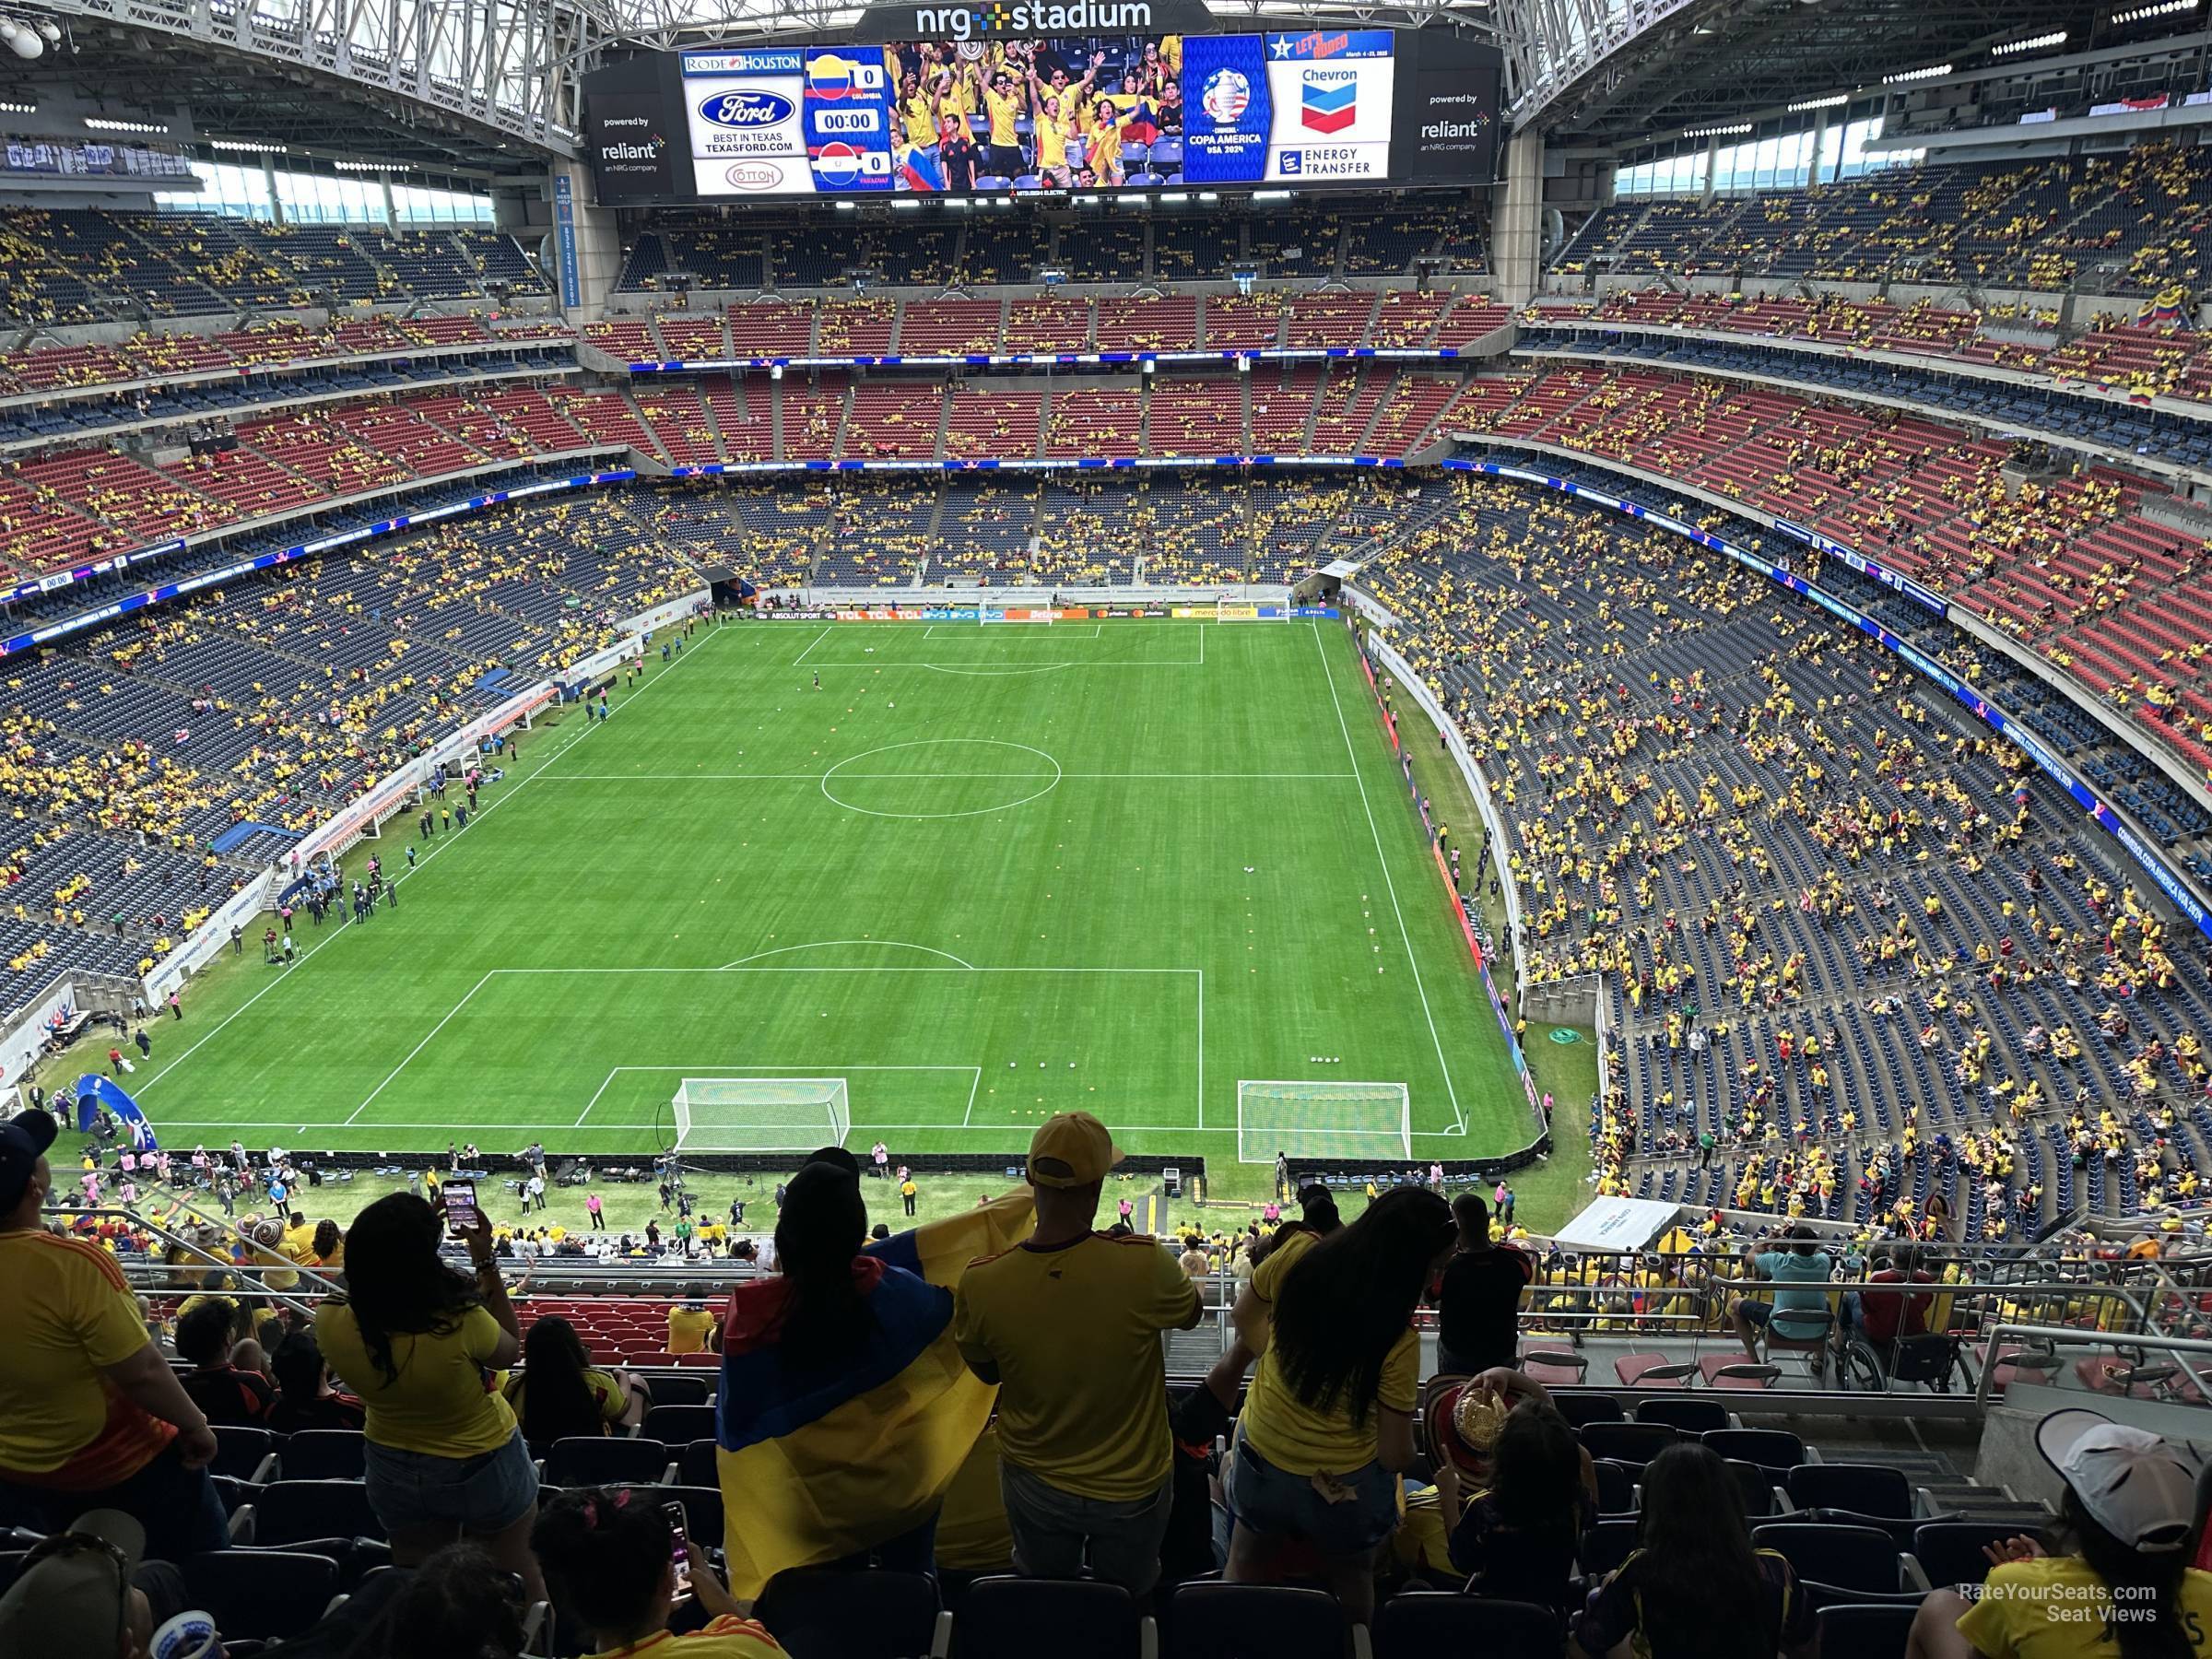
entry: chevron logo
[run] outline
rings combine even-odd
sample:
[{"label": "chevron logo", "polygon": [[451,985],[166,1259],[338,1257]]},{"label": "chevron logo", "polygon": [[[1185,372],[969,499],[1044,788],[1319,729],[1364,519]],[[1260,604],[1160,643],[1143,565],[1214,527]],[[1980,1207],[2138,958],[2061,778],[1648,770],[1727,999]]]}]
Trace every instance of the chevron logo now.
[{"label": "chevron logo", "polygon": [[1309,71],[1303,79],[1301,88],[1300,124],[1305,129],[1323,134],[1335,134],[1352,125],[1356,118],[1357,76],[1339,73]]}]

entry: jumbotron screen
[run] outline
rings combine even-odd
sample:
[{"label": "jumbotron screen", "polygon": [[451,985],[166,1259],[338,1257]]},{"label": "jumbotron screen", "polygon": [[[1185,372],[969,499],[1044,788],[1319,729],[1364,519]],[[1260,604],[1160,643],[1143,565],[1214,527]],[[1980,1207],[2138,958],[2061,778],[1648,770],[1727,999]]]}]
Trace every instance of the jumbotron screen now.
[{"label": "jumbotron screen", "polygon": [[[1139,32],[1020,33],[949,27],[877,44],[742,45],[652,55],[601,71],[585,84],[598,198],[603,205],[803,196],[959,195],[1224,187],[1310,187],[1488,183],[1494,171],[1500,76],[1496,52],[1449,34],[1347,28],[1241,34]],[[918,25],[1155,13],[1164,6],[1085,4],[995,8],[989,14],[923,7],[898,15]]]}]

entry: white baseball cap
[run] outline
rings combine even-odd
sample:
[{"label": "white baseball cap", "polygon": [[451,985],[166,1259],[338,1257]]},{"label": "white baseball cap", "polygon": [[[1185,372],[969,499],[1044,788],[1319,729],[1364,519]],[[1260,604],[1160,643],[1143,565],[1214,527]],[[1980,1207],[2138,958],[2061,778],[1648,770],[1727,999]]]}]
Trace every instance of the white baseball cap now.
[{"label": "white baseball cap", "polygon": [[2067,1407],[2044,1418],[2035,1435],[2039,1450],[2064,1478],[2089,1517],[2132,1548],[2148,1554],[2172,1553],[2184,1546],[2196,1520],[2199,1464],[2187,1449],[2147,1431],[2116,1423],[2097,1411]]}]

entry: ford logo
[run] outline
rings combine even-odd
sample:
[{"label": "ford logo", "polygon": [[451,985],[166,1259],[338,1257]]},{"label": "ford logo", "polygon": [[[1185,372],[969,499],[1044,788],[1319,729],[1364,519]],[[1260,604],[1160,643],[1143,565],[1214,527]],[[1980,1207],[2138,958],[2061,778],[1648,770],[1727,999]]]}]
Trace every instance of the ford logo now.
[{"label": "ford logo", "polygon": [[700,105],[700,112],[704,120],[717,126],[744,129],[772,126],[791,119],[796,108],[792,100],[775,92],[743,88],[712,96]]}]

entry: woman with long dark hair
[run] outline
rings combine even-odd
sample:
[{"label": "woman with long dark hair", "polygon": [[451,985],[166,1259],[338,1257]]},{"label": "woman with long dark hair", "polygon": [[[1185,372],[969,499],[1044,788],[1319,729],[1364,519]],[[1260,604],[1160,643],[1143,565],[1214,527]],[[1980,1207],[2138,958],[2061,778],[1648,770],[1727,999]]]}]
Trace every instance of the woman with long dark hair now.
[{"label": "woman with long dark hair", "polygon": [[1596,1512],[1594,1471],[1571,1426],[1547,1399],[1526,1395],[1510,1408],[1492,1449],[1488,1485],[1461,1510],[1459,1467],[1449,1455],[1438,1460],[1438,1486],[1450,1532],[1449,1555],[1453,1567],[1466,1577],[1469,1593],[1547,1605],[1565,1614],[1574,1600],[1571,1588],[1582,1533]]},{"label": "woman with long dark hair", "polygon": [[2189,1451],[2147,1431],[2117,1424],[2090,1409],[2077,1407],[2053,1413],[2039,1426],[2036,1443],[2065,1483],[2057,1526],[2064,1551],[2048,1552],[2040,1539],[2018,1535],[1986,1550],[1993,1565],[1980,1596],[1971,1604],[1949,1588],[1930,1594],[1916,1618],[1908,1648],[1909,1659],[2063,1659],[2091,1653],[2118,1659],[2196,1659],[2212,1651],[2212,1574],[2189,1567],[2204,1526],[2195,1488],[2204,1472]]},{"label": "woman with long dark hair", "polygon": [[[951,1321],[951,1293],[863,1252],[869,1227],[856,1169],[827,1159],[805,1165],[790,1181],[773,1237],[782,1272],[742,1281],[733,1289],[725,1331],[721,1410],[724,1445],[740,1448],[798,1434],[836,1412],[864,1410],[855,1403],[918,1361],[927,1363],[928,1345]],[[791,1564],[869,1560],[901,1571],[931,1571],[942,1491],[917,1491],[912,1473],[893,1452],[822,1473],[840,1487],[839,1500],[798,1507],[784,1520],[778,1558]],[[754,1570],[733,1554],[731,1581],[747,1595]],[[896,1448],[900,1438],[896,1424],[884,1422],[871,1435],[875,1443]],[[881,1409],[896,1412],[925,1392],[885,1397]]]},{"label": "woman with long dark hair", "polygon": [[591,1366],[589,1354],[570,1321],[547,1314],[535,1320],[523,1340],[523,1367],[510,1375],[503,1391],[529,1444],[543,1448],[562,1438],[605,1436],[618,1427],[634,1426],[651,1402],[644,1386],[626,1372],[611,1372]]},{"label": "woman with long dark hair", "polygon": [[1572,1627],[1569,1659],[1773,1659],[1779,1652],[1794,1659],[1815,1659],[1818,1646],[1813,1608],[1786,1559],[1775,1552],[1753,1549],[1739,1488],[1722,1457],[1700,1445],[1684,1443],[1666,1449],[1645,1468],[1641,1497],[1637,1549],[1592,1594]]},{"label": "woman with long dark hair", "polygon": [[712,1566],[703,1541],[686,1537],[685,1572],[705,1624],[682,1634],[670,1634],[669,1621],[678,1595],[675,1535],[669,1516],[651,1488],[571,1489],[550,1503],[536,1525],[533,1544],[561,1614],[582,1627],[600,1659],[652,1653],[670,1658],[696,1653],[705,1659],[768,1659],[783,1652],[764,1628],[744,1617],[740,1606]]},{"label": "woman with long dark hair", "polygon": [[1229,1491],[1235,1520],[1226,1575],[1232,1582],[1272,1582],[1284,1545],[1302,1542],[1319,1556],[1324,1575],[1355,1622],[1371,1622],[1376,1556],[1397,1524],[1397,1476],[1412,1465],[1420,1349],[1411,1319],[1430,1278],[1453,1247],[1455,1232],[1450,1208],[1437,1194],[1406,1186],[1383,1194],[1352,1223],[1324,1237],[1302,1230],[1288,1234],[1267,1254],[1235,1310],[1239,1348],[1259,1356],[1239,1430]]},{"label": "woman with long dark hair", "polygon": [[487,1389],[488,1373],[512,1366],[520,1352],[519,1326],[498,1270],[490,1224],[482,1215],[465,1239],[476,1271],[472,1278],[441,1260],[441,1212],[409,1194],[394,1193],[370,1204],[356,1218],[347,1241],[347,1297],[324,1302],[314,1325],[320,1347],[331,1367],[366,1407],[367,1494],[389,1537],[396,1565],[414,1566],[461,1536],[478,1541],[500,1566],[520,1575],[533,1601],[543,1595],[528,1539],[536,1512],[537,1476],[505,1397]]}]

